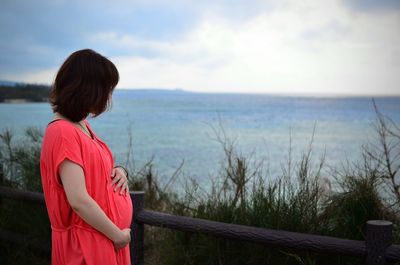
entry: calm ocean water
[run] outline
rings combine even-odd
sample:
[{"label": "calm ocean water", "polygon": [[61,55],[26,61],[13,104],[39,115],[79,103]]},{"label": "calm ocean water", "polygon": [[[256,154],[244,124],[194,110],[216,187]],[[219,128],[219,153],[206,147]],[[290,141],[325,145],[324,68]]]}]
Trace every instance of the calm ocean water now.
[{"label": "calm ocean water", "polygon": [[[174,91],[150,91],[118,90],[114,93],[112,109],[98,117],[89,121],[97,134],[109,145],[118,163],[125,161],[131,132],[133,143],[133,154],[137,165],[141,165],[154,155],[154,164],[161,181],[166,181],[184,159],[183,173],[195,178],[200,182],[215,174],[220,169],[223,158],[223,148],[215,139],[213,128],[219,128],[220,121],[229,139],[236,139],[238,150],[246,155],[254,152],[256,159],[265,159],[269,167],[271,176],[278,176],[281,172],[281,164],[285,162],[288,155],[290,133],[292,137],[292,153],[295,159],[306,150],[312,136],[314,125],[316,129],[312,147],[315,164],[326,149],[326,161],[328,165],[337,166],[347,158],[354,161],[360,158],[361,145],[373,140],[375,136],[373,124],[375,116],[371,98],[312,98],[238,94],[209,94]],[[50,106],[46,103],[22,103],[20,104],[0,104],[0,129],[12,128],[19,136],[27,126],[35,126],[44,130],[52,115]],[[400,124],[400,97],[395,98],[377,98],[376,102],[381,111]]]}]

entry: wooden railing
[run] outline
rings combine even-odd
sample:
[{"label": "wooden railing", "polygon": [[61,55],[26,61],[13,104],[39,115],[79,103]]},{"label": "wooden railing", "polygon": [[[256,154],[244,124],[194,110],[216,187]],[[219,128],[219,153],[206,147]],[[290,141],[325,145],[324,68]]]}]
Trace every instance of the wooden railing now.
[{"label": "wooden railing", "polygon": [[[240,225],[219,222],[196,218],[173,215],[144,209],[144,192],[139,191],[130,193],[133,204],[133,220],[131,230],[131,239],[130,250],[132,264],[144,265],[144,225],[157,226],[187,232],[202,233],[228,239],[248,241],[266,245],[289,248],[296,250],[306,250],[314,252],[352,256],[365,258],[365,265],[381,265],[387,262],[400,261],[400,245],[392,245],[392,223],[387,221],[377,220],[367,221],[366,241],[360,241],[324,236],[299,233]],[[39,193],[13,190],[5,187],[0,187],[0,197],[5,197],[39,203],[44,203],[43,195]],[[0,231],[0,235],[5,231]],[[5,239],[2,235],[0,238]]]},{"label": "wooden railing", "polygon": [[[46,255],[51,255],[51,240],[41,240],[37,238],[29,236],[25,234],[21,234],[5,230],[0,227],[0,240],[4,242],[5,241],[11,242],[28,247]],[[2,186],[0,186],[0,203],[2,198],[7,198],[19,201],[22,201],[34,204],[45,205],[44,197],[42,193],[18,190]],[[1,202],[0,205],[1,208]]]}]

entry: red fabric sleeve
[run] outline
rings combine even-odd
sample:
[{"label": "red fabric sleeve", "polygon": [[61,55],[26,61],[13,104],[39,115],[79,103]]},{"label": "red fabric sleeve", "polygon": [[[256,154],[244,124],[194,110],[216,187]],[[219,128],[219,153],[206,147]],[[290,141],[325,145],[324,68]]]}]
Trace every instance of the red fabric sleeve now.
[{"label": "red fabric sleeve", "polygon": [[57,173],[56,181],[61,187],[62,184],[59,173],[59,167],[62,162],[67,159],[73,162],[78,165],[84,169],[83,161],[82,156],[82,148],[80,140],[75,131],[71,130],[71,128],[67,128],[63,129],[60,128],[55,138],[53,148],[53,155],[54,167]]}]

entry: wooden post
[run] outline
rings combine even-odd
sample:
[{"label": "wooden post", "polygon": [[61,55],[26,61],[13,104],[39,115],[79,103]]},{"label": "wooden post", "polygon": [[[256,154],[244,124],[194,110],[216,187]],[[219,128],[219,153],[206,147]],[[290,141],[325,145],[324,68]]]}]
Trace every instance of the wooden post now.
[{"label": "wooden post", "polygon": [[144,205],[144,191],[133,191],[135,192],[130,192],[130,196],[132,201],[133,209],[133,213],[131,229],[131,238],[130,249],[131,265],[144,265],[144,227],[143,223],[138,223],[136,218],[139,212],[143,209]]},{"label": "wooden post", "polygon": [[386,259],[385,254],[387,247],[391,245],[392,241],[392,229],[393,225],[390,221],[376,220],[372,220],[367,222],[366,245],[366,260],[365,265],[386,265]]},{"label": "wooden post", "polygon": [[[4,183],[4,174],[3,165],[4,164],[0,163],[0,187],[2,187]],[[2,196],[0,196],[0,210],[2,210],[3,203]]]}]

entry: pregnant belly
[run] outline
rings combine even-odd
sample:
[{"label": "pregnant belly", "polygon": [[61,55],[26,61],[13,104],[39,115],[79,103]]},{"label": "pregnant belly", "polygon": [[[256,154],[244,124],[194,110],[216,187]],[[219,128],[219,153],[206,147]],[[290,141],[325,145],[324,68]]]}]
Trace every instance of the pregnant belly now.
[{"label": "pregnant belly", "polygon": [[132,218],[133,208],[131,199],[129,195],[124,196],[119,194],[119,191],[115,192],[111,189],[111,191],[109,191],[111,208],[112,214],[114,218],[114,222],[120,229],[129,228],[130,228],[132,220]]}]

